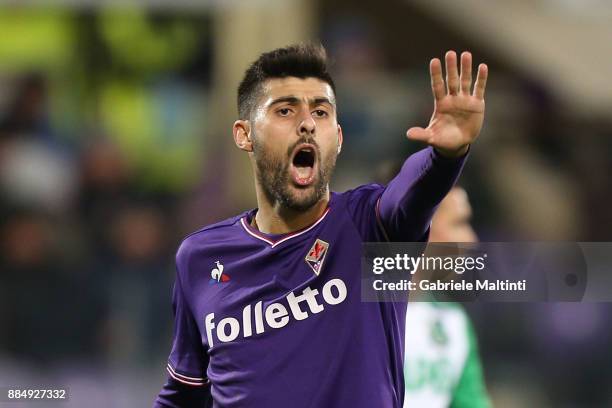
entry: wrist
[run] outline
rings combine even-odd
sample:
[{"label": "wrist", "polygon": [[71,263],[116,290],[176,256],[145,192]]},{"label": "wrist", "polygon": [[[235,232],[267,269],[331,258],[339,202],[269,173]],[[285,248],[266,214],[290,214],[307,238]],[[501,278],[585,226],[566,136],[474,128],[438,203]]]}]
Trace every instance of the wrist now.
[{"label": "wrist", "polygon": [[467,144],[455,150],[443,149],[442,149],[435,147],[434,148],[435,152],[441,156],[445,158],[453,159],[462,157],[466,155],[469,150],[470,144]]}]

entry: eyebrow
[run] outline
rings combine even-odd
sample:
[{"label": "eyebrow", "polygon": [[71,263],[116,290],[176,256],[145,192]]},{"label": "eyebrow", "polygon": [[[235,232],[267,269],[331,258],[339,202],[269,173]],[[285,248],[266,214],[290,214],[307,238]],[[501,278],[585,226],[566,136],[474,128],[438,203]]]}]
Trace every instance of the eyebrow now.
[{"label": "eyebrow", "polygon": [[[301,99],[294,96],[286,96],[280,97],[275,99],[270,102],[268,106],[272,106],[281,103],[288,103],[292,105],[296,105],[300,103]],[[328,104],[333,107],[334,105],[330,99],[326,97],[316,97],[310,101],[309,99],[309,104],[318,105],[324,104]]]}]

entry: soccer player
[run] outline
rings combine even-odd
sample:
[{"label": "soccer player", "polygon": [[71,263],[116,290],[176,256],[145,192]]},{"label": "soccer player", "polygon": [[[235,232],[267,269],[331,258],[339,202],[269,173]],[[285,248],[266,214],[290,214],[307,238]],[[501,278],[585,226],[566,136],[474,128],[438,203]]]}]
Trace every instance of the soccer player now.
[{"label": "soccer player", "polygon": [[[459,304],[450,302],[427,302],[422,298],[417,302],[410,302],[407,309],[406,321],[405,374],[406,393],[404,403],[404,408],[421,407],[436,408],[440,407],[463,408],[489,408],[490,404],[484,383],[475,334],[468,316]],[[467,194],[462,188],[454,187],[440,204],[432,219],[430,235],[430,242],[477,242],[477,237],[470,223],[472,211]],[[419,278],[419,272],[416,273],[415,280]]]},{"label": "soccer player", "polygon": [[342,129],[337,121],[335,85],[328,71],[324,47],[298,44],[262,54],[247,70],[238,90],[238,119],[232,127],[236,146],[248,154],[253,169],[258,207],[189,235],[181,244],[176,257],[177,271],[173,300],[175,319],[174,339],[167,367],[169,378],[155,401],[155,407],[369,407],[402,407],[404,395],[403,354],[406,303],[362,303],[360,299],[360,257],[362,241],[427,241],[430,220],[435,208],[453,186],[463,166],[469,147],[479,134],[483,121],[487,66],[480,64],[472,92],[471,53],[462,53],[458,67],[456,52],[446,52],[446,82],[442,76],[441,60],[433,59],[430,65],[435,112],[427,128],[410,128],[406,137],[430,145],[408,158],[400,172],[387,186],[367,185],[339,194],[330,192],[328,184],[343,143]]}]

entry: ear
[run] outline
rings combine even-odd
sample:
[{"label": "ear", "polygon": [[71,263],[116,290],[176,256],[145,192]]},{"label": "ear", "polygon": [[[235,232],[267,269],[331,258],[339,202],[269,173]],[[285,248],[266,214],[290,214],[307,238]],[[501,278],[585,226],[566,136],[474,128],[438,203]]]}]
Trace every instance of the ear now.
[{"label": "ear", "polygon": [[248,120],[236,120],[233,125],[233,135],[236,146],[240,149],[247,152],[252,152],[253,150],[252,142],[250,136],[250,124]]},{"label": "ear", "polygon": [[337,127],[338,133],[338,151],[337,149],[338,154],[340,154],[342,146],[343,140],[343,135],[341,126],[338,123]]}]

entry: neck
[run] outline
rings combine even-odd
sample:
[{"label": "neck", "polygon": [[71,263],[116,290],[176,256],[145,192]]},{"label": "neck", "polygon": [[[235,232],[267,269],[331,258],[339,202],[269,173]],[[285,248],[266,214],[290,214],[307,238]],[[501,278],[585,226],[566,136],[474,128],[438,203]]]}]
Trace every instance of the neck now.
[{"label": "neck", "polygon": [[312,224],[323,215],[328,206],[330,194],[328,188],[323,197],[314,205],[307,210],[299,211],[294,210],[283,207],[276,203],[270,203],[263,193],[257,192],[258,210],[255,217],[255,226],[260,232],[271,234],[281,234],[293,232],[307,227]]}]

